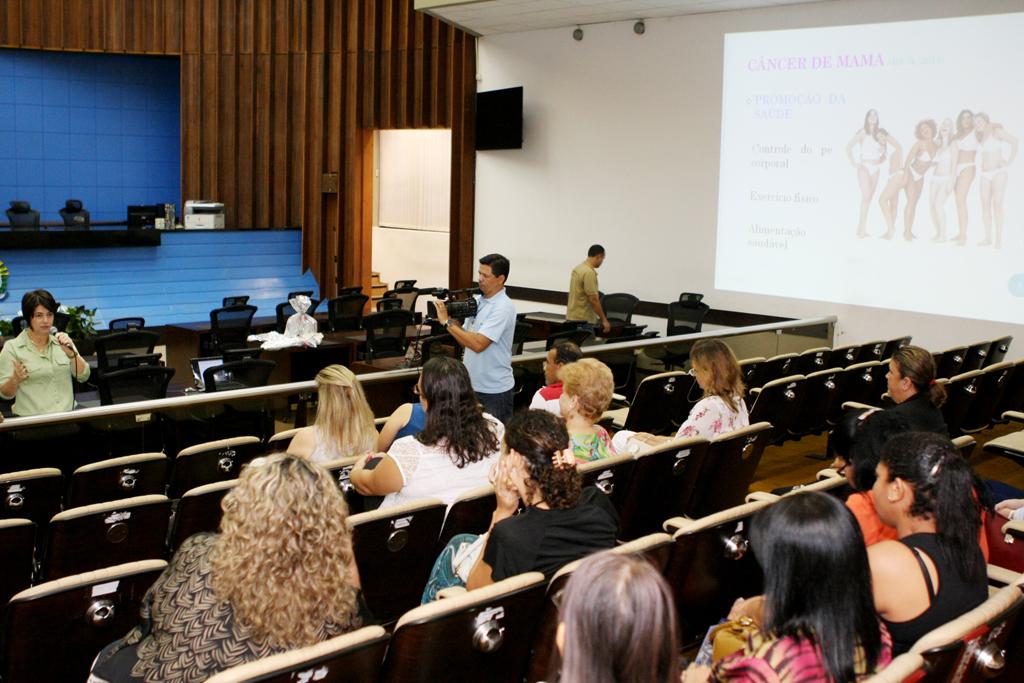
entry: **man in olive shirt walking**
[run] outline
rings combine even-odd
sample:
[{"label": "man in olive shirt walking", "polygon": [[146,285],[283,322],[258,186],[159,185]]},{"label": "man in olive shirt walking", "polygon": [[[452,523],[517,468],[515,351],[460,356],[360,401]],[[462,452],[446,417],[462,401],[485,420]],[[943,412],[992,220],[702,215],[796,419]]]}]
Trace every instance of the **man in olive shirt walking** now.
[{"label": "man in olive shirt walking", "polygon": [[568,321],[585,321],[596,326],[599,320],[604,334],[610,332],[610,324],[604,312],[600,302],[597,270],[602,264],[605,258],[605,250],[601,245],[596,244],[589,247],[587,259],[573,269],[570,278],[567,313],[566,317]]}]

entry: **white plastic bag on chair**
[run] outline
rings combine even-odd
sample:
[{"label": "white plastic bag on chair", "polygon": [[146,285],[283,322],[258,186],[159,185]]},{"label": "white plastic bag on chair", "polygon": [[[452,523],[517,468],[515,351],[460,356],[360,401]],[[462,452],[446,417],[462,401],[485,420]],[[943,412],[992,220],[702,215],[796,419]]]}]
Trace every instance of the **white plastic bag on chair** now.
[{"label": "white plastic bag on chair", "polygon": [[306,313],[309,309],[312,303],[309,297],[305,295],[298,295],[290,298],[289,303],[296,312],[296,313],[289,317],[286,323],[285,336],[290,337],[309,338],[317,334],[317,322],[314,317]]}]

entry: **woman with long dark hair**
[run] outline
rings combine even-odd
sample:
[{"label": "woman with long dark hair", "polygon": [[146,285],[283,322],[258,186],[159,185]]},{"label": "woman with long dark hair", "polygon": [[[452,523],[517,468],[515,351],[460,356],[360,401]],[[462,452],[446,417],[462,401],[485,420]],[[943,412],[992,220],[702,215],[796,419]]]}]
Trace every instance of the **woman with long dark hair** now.
[{"label": "woman with long dark hair", "polygon": [[467,370],[460,361],[446,356],[434,356],[424,366],[416,389],[426,410],[425,426],[420,433],[396,439],[386,453],[371,454],[356,464],[350,476],[355,489],[365,495],[384,495],[383,508],[427,497],[437,497],[450,505],[463,491],[486,484],[491,466],[497,459],[504,428],[498,420],[483,411],[472,388]]},{"label": "woman with long dark hair", "polygon": [[764,573],[764,596],[736,603],[730,617],[751,616],[760,627],[743,650],[717,663],[712,669],[691,666],[684,681],[704,680],[706,673],[715,681],[743,680],[816,681],[849,682],[883,667],[892,659],[888,634],[879,622],[872,601],[872,581],[862,537],[853,516],[837,498],[817,491],[789,496],[757,513],[751,523],[751,545]]},{"label": "woman with long dark hair", "polygon": [[564,421],[547,411],[528,410],[515,414],[507,424],[502,455],[492,475],[497,502],[488,533],[483,536],[461,534],[454,537],[439,556],[423,595],[423,602],[430,602],[442,588],[461,585],[474,589],[527,571],[540,571],[550,578],[564,565],[594,552],[613,547],[618,527],[617,513],[605,495],[594,487],[583,488]]},{"label": "woman with long dark hair", "polygon": [[924,634],[980,605],[988,597],[986,566],[978,541],[983,503],[977,496],[983,489],[967,462],[947,438],[925,432],[911,432],[891,438],[883,448],[872,493],[877,511],[883,522],[896,528],[899,540],[881,542],[868,549],[873,583],[875,607],[892,634],[896,654],[905,652]]},{"label": "woman with long dark hair", "polygon": [[570,576],[561,599],[560,620],[556,636],[556,644],[562,656],[560,683],[678,683],[680,675],[676,626],[677,619],[671,591],[659,572],[644,557],[602,552],[586,557]]}]

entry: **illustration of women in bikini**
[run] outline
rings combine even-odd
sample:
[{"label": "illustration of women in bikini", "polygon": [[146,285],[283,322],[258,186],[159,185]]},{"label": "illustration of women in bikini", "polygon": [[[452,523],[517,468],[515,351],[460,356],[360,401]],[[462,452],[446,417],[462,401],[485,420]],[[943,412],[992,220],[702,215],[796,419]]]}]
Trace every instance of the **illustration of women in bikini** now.
[{"label": "illustration of women in bikini", "polygon": [[[1016,159],[1018,152],[1018,139],[1006,132],[1001,124],[991,122],[986,114],[978,112],[974,117],[974,124],[979,144],[980,156],[979,167],[980,183],[979,187],[985,236],[979,245],[1000,247],[1004,220],[1003,207],[1008,174],[1006,169]],[[1004,146],[1009,146],[1009,157],[1003,157]],[[993,221],[995,230],[993,236]]]},{"label": "illustration of women in bikini", "polygon": [[967,206],[967,196],[976,175],[976,158],[979,145],[974,126],[974,114],[968,110],[962,110],[958,116],[956,126],[957,161],[955,170],[956,178],[954,186],[959,232],[951,239],[961,246],[966,244],[968,217]]},{"label": "illustration of women in bikini", "polygon": [[891,239],[894,235],[899,196],[900,190],[904,188],[907,182],[907,173],[903,163],[902,146],[884,129],[880,129],[876,134],[877,139],[883,146],[892,145],[893,151],[889,157],[888,178],[884,187],[879,196],[879,204],[887,227],[886,232],[882,235],[882,239]]},{"label": "illustration of women in bikini", "polygon": [[942,122],[937,142],[937,151],[934,157],[933,170],[929,187],[929,204],[935,233],[932,239],[935,242],[943,242],[947,240],[946,227],[946,216],[945,205],[954,188],[956,160],[958,156],[958,149],[953,133],[953,122],[947,118]]},{"label": "illustration of women in bikini", "polygon": [[[849,143],[846,150],[848,159],[857,172],[861,198],[857,236],[862,238],[867,236],[866,227],[867,213],[878,182],[881,165],[885,159],[886,147],[885,143],[877,139],[879,118],[877,110],[871,108],[865,115],[863,127],[857,131]],[[853,149],[858,147],[858,154],[855,159]]]},{"label": "illustration of women in bikini", "polygon": [[907,171],[909,176],[904,187],[907,199],[907,204],[904,215],[904,239],[909,241],[914,239],[913,228],[917,205],[924,189],[925,177],[933,168],[938,146],[935,140],[937,131],[936,123],[932,120],[924,120],[919,122],[915,128],[915,134],[916,140],[907,155]]}]

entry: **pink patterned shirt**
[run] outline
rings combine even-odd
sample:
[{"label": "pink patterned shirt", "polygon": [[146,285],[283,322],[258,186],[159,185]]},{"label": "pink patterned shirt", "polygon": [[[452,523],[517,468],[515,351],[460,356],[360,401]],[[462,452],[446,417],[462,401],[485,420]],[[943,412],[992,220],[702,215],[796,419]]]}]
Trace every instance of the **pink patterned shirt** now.
[{"label": "pink patterned shirt", "polygon": [[710,440],[715,436],[749,426],[749,418],[747,408],[742,398],[738,396],[733,399],[738,406],[738,411],[731,410],[724,400],[718,396],[708,396],[697,402],[691,410],[687,419],[681,426],[677,433],[675,438],[702,437]]}]

